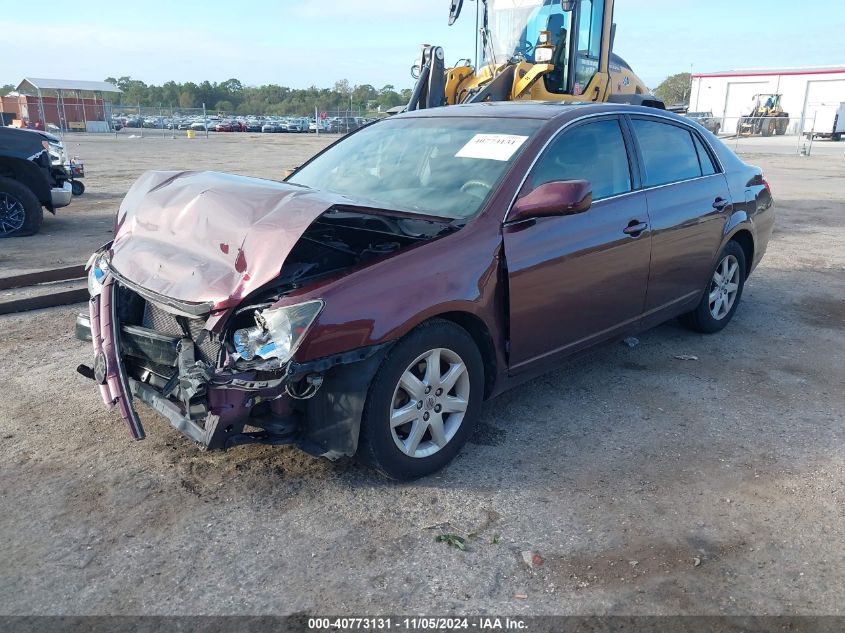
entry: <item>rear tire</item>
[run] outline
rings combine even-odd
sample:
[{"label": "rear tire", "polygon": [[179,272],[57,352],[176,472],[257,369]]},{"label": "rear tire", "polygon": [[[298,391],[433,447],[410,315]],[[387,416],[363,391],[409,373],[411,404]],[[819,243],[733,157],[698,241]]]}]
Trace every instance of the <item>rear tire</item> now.
[{"label": "rear tire", "polygon": [[43,210],[40,202],[30,189],[18,181],[7,177],[0,177],[0,238],[28,236],[37,233],[40,229],[43,218]]},{"label": "rear tire", "polygon": [[85,184],[78,180],[71,181],[72,191],[72,196],[80,196],[84,194],[85,190]]},{"label": "rear tire", "polygon": [[411,480],[437,472],[455,457],[474,430],[483,397],[484,375],[482,356],[472,338],[464,329],[449,321],[436,319],[419,326],[396,344],[385,358],[370,385],[362,419],[357,456],[362,461],[392,479]]},{"label": "rear tire", "polygon": [[722,330],[730,321],[737,309],[743,292],[747,268],[744,251],[737,241],[729,241],[722,251],[707,283],[698,306],[692,311],[678,318],[684,326],[694,331],[710,334]]}]

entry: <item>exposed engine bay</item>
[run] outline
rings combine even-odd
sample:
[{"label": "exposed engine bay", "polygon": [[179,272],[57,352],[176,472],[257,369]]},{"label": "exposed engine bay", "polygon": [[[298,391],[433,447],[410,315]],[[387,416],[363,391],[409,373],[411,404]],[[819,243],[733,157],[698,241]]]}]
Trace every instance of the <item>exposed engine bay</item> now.
[{"label": "exposed engine bay", "polygon": [[388,212],[369,213],[349,208],[336,207],[328,211],[315,220],[298,241],[286,259],[279,276],[268,288],[258,292],[256,298],[260,303],[275,300],[290,290],[303,286],[315,280],[359,265],[373,259],[385,257],[404,249],[454,231],[458,226],[445,220],[432,220],[394,215],[387,215]]}]

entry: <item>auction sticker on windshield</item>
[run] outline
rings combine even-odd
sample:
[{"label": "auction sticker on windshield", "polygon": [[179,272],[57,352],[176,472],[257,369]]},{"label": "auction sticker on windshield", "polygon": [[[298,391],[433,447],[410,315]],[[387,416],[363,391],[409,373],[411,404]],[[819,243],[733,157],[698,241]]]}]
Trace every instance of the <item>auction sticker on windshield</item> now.
[{"label": "auction sticker on windshield", "polygon": [[505,161],[509,160],[519,148],[528,138],[528,136],[497,134],[477,134],[456,153],[454,157],[465,158],[470,158]]}]

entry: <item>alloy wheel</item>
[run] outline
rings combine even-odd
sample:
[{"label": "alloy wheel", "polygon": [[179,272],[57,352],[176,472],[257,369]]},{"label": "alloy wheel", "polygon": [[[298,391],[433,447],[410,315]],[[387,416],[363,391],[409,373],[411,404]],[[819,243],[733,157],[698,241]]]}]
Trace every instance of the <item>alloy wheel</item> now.
[{"label": "alloy wheel", "polygon": [[738,296],[740,267],[737,258],[733,255],[728,255],[723,258],[714,271],[709,290],[709,307],[711,316],[717,320],[722,320],[731,310]]},{"label": "alloy wheel", "polygon": [[389,414],[391,433],[395,444],[406,456],[417,458],[428,457],[438,452],[450,442],[460,427],[468,406],[470,391],[470,378],[466,365],[459,355],[450,349],[436,348],[421,354],[404,371],[394,392]]},{"label": "alloy wheel", "polygon": [[26,217],[26,212],[22,202],[15,197],[8,193],[0,192],[0,233],[5,234],[11,233],[20,230],[24,225]]}]

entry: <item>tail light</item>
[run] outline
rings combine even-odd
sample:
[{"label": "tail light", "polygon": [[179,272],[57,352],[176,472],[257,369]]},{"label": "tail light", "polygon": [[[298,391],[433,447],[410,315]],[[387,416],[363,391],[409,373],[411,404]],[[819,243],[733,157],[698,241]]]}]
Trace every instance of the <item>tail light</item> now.
[{"label": "tail light", "polygon": [[771,188],[766,178],[761,176],[761,179],[763,184],[767,191],[771,194]]}]

